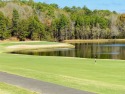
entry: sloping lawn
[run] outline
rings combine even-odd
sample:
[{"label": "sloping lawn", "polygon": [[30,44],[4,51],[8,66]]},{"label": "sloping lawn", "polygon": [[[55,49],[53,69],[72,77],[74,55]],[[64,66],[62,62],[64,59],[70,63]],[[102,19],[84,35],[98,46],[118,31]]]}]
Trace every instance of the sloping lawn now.
[{"label": "sloping lawn", "polygon": [[125,63],[124,61],[110,60],[97,60],[97,64],[94,63],[94,60],[90,59],[82,59],[74,58],[48,57],[34,56],[22,55],[18,55],[2,54],[0,57],[1,62],[0,63],[0,71],[3,71],[11,73],[16,74],[27,77],[33,78],[50,82],[60,84],[65,86],[72,87],[79,89],[95,92],[103,94],[123,94],[125,91]]},{"label": "sloping lawn", "polygon": [[95,64],[93,59],[89,59],[73,58],[58,57],[40,56],[20,55],[15,55],[17,54],[12,55],[12,54],[1,53],[0,56],[0,71],[2,71],[10,73],[32,78],[45,81],[62,85],[79,89],[93,92],[101,94],[124,94],[125,92],[125,61],[119,60],[97,60],[97,63]]}]

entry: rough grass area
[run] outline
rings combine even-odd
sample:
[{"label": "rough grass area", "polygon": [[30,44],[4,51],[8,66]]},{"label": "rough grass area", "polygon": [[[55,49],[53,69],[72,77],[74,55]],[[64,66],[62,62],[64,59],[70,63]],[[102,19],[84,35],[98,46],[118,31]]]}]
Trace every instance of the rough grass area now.
[{"label": "rough grass area", "polygon": [[37,94],[39,93],[32,92],[22,88],[14,86],[4,83],[1,83],[0,81],[0,94]]},{"label": "rough grass area", "polygon": [[125,44],[125,39],[92,39],[88,40],[90,39],[86,40],[81,40],[77,39],[79,40],[64,40],[64,42],[69,43],[108,43],[119,42],[123,43],[124,42]]},{"label": "rough grass area", "polygon": [[56,57],[40,56],[20,55],[15,55],[17,54],[11,55],[13,54],[0,53],[0,71],[2,71],[10,73],[32,78],[45,81],[62,85],[79,89],[93,92],[101,94],[124,94],[125,92],[125,61],[119,60],[100,60],[102,59],[97,60],[97,62],[95,65],[94,59],[88,59],[74,58]]}]

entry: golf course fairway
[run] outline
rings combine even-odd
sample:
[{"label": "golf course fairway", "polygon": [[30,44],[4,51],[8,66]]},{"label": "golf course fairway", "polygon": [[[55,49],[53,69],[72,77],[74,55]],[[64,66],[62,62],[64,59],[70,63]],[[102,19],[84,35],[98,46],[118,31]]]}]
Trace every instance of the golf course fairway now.
[{"label": "golf course fairway", "polygon": [[36,79],[49,82],[52,83],[54,83],[68,87],[72,87],[78,89],[92,92],[100,94],[124,94],[125,92],[125,61],[123,60],[106,60],[98,59],[96,63],[95,64],[94,59],[86,59],[70,57],[66,57],[48,56],[42,56],[22,55],[5,53],[8,46],[21,45],[25,44],[26,45],[48,45],[57,44],[59,43],[45,42],[22,42],[18,43],[0,43],[0,71],[18,75],[25,77],[33,78]]}]

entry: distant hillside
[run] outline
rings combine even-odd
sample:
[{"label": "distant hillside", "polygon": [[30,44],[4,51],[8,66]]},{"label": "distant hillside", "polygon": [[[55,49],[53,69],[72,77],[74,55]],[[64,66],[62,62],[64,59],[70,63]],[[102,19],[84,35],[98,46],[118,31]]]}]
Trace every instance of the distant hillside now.
[{"label": "distant hillside", "polygon": [[4,6],[5,7],[0,8],[0,10],[5,16],[10,18],[11,20],[12,18],[13,11],[15,8],[18,12],[21,19],[26,19],[33,15],[33,10],[31,6],[26,5],[22,5],[15,3],[10,2],[8,3]]},{"label": "distant hillside", "polygon": [[102,38],[106,39],[111,38],[125,38],[125,20],[124,14],[121,15],[114,11],[112,12],[108,10],[93,10],[93,11],[84,6],[82,8],[73,6],[71,8],[66,6],[63,9],[59,8],[57,4],[55,4],[37,3],[31,0],[27,1],[25,0],[13,0],[9,1],[0,1],[0,40],[3,40],[8,39],[12,37],[18,38],[20,40],[24,40],[28,39],[35,40],[47,40],[58,41],[68,39],[97,39]]}]

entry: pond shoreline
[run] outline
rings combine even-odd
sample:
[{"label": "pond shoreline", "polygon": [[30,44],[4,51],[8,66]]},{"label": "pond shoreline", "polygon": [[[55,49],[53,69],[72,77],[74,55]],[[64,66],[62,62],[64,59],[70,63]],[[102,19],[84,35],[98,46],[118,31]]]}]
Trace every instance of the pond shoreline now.
[{"label": "pond shoreline", "polygon": [[[73,57],[68,57],[48,56],[41,56],[21,55],[16,55],[5,53],[0,53],[0,61],[1,59],[0,66],[0,71],[18,75],[25,77],[31,78],[48,82],[65,86],[78,89],[83,90],[89,91],[97,93],[112,94],[116,93],[119,94],[124,94],[125,90],[125,76],[124,74],[125,70],[124,65],[125,67],[125,60],[117,60],[105,59],[107,60],[101,59],[97,59],[96,64],[94,59]],[[33,43],[2,43],[0,46],[2,52],[6,50],[3,48],[5,48],[9,46],[18,45],[51,45],[56,43],[46,42],[41,42],[35,43],[37,42]],[[88,53],[89,51],[84,49],[82,49]]]},{"label": "pond shoreline", "polygon": [[6,51],[9,52],[17,51],[26,50],[34,50],[47,49],[60,48],[75,48],[75,46],[67,43],[57,43],[59,44],[55,44],[45,45],[46,44],[42,45],[23,45],[25,44],[21,45],[14,45],[6,47]]},{"label": "pond shoreline", "polygon": [[118,42],[125,43],[125,39],[91,39],[83,40],[76,39],[72,40],[65,40],[62,42],[67,43],[105,43]]}]

